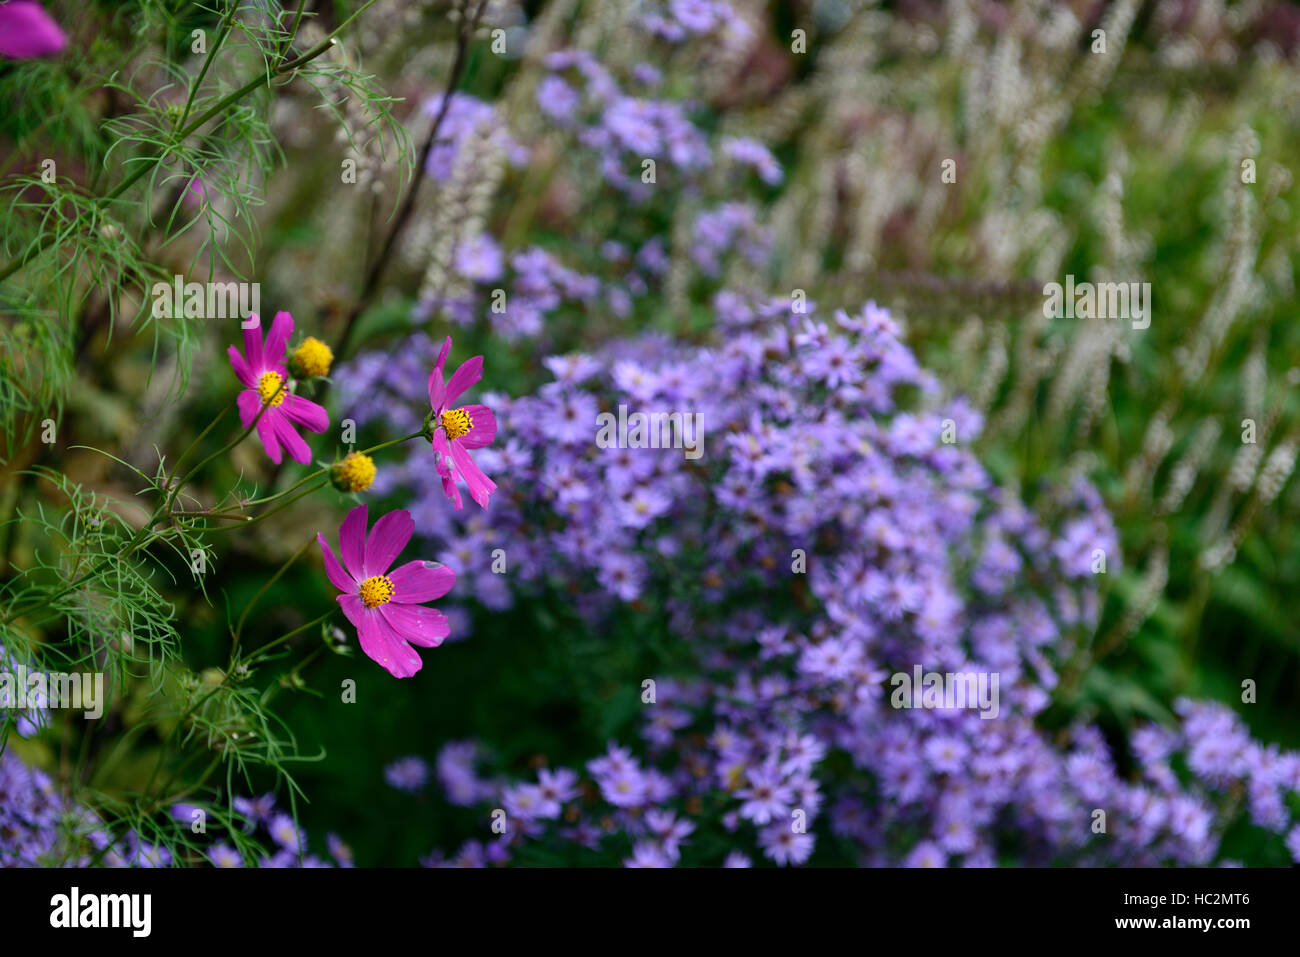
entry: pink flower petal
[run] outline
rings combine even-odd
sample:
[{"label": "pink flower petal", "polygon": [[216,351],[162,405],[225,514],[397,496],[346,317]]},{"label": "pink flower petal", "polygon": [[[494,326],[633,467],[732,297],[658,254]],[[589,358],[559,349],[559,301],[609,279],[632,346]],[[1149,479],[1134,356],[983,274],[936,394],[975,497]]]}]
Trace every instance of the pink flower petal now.
[{"label": "pink flower petal", "polygon": [[379,606],[379,610],[388,623],[398,635],[407,641],[423,647],[438,647],[450,633],[449,621],[445,615],[438,610],[420,605],[390,602]]},{"label": "pink flower petal", "polygon": [[414,522],[409,511],[397,510],[388,513],[378,519],[370,533],[365,545],[364,556],[364,568],[367,576],[383,575],[389,568],[413,535]]},{"label": "pink flower petal", "polygon": [[420,670],[423,661],[410,645],[400,636],[377,610],[365,609],[359,598],[355,600],[361,607],[360,617],[361,623],[358,627],[358,636],[362,649],[366,654],[396,677],[400,678],[412,676]]},{"label": "pink flower petal", "polygon": [[236,402],[242,426],[246,430],[256,417],[262,405],[259,393],[251,389],[242,391],[238,394]]},{"label": "pink flower petal", "polygon": [[486,510],[490,494],[498,488],[493,481],[484,475],[459,442],[452,442],[451,447],[452,459],[465,482],[471,496],[477,504]]},{"label": "pink flower petal", "polygon": [[268,409],[263,418],[272,418],[272,423],[276,436],[289,452],[290,456],[300,464],[308,464],[311,460],[311,452],[309,447],[296,430],[284,411],[278,407]]},{"label": "pink flower petal", "polygon": [[458,511],[463,509],[463,501],[459,491],[459,488],[453,476],[449,473],[445,471],[441,473],[441,479],[445,496],[453,503],[453,508]]},{"label": "pink flower petal", "polygon": [[455,441],[470,449],[480,448],[490,444],[494,440],[498,428],[494,413],[485,405],[469,405],[464,407],[466,412],[470,416],[473,426],[470,431]]},{"label": "pink flower petal", "polygon": [[439,413],[443,410],[445,393],[443,378],[443,371],[451,346],[451,337],[447,337],[442,347],[438,358],[428,380],[428,390],[431,406],[435,413]]},{"label": "pink flower petal", "polygon": [[448,499],[452,501],[455,509],[460,511],[464,506],[453,474],[450,467],[451,453],[449,445],[444,432],[438,431],[433,434],[432,445],[435,451],[435,466],[442,482],[444,493]]},{"label": "pink flower petal", "polygon": [[243,328],[243,332],[245,347],[244,353],[251,372],[256,377],[266,370],[263,355],[262,341],[263,337],[260,319],[257,313],[250,313],[249,318],[255,321],[251,328]]},{"label": "pink flower petal", "polygon": [[258,384],[258,377],[254,375],[245,358],[233,344],[228,349],[228,355],[232,366],[237,378],[241,384],[250,389],[256,389]]},{"label": "pink flower petal", "polygon": [[257,421],[256,432],[272,462],[277,465],[281,463],[283,454],[278,435],[274,425],[275,417],[274,410],[268,409]]},{"label": "pink flower petal", "polygon": [[348,620],[360,631],[364,625],[368,627],[371,615],[378,614],[372,609],[368,609],[357,594],[339,594],[336,599]]},{"label": "pink flower petal", "polygon": [[323,535],[318,532],[317,539],[322,551],[323,561],[327,576],[333,585],[346,594],[355,594],[359,584],[344,571],[333,549],[327,542]]},{"label": "pink flower petal", "polygon": [[48,15],[39,3],[28,0],[12,0],[0,6],[0,56],[15,59],[27,59],[56,55],[66,47],[67,39],[60,27]]},{"label": "pink flower petal", "polygon": [[484,361],[482,356],[475,356],[468,360],[459,367],[447,383],[444,400],[444,404],[448,406],[454,406],[460,395],[482,378]]},{"label": "pink flower petal", "polygon": [[195,206],[200,206],[207,202],[209,198],[206,186],[200,174],[196,174],[190,181],[187,187],[186,192],[185,200],[188,205]]},{"label": "pink flower petal", "polygon": [[316,433],[323,433],[328,427],[329,423],[327,410],[322,406],[312,401],[293,394],[286,394],[281,408],[290,421],[297,423]]},{"label": "pink flower petal", "polygon": [[366,505],[362,504],[351,510],[340,527],[339,532],[340,553],[346,569],[357,582],[364,580],[364,550],[368,520],[368,510]]},{"label": "pink flower petal", "polygon": [[286,349],[294,328],[294,321],[290,313],[282,311],[275,315],[271,329],[266,338],[264,356],[267,361],[277,363],[284,363]]},{"label": "pink flower petal", "polygon": [[388,573],[388,577],[395,586],[391,601],[404,604],[416,604],[437,599],[448,593],[454,585],[455,573],[451,568],[432,561],[417,560],[407,563]]}]

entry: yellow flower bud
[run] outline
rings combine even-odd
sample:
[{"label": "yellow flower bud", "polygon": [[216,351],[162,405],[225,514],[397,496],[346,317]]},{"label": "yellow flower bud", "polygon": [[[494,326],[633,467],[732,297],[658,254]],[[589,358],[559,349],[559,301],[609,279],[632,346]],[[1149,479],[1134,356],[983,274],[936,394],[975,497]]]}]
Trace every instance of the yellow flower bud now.
[{"label": "yellow flower bud", "polygon": [[367,490],[373,482],[377,471],[372,459],[368,456],[358,452],[352,452],[334,465],[331,471],[331,480],[335,488],[345,492],[361,492]]},{"label": "yellow flower bud", "polygon": [[296,378],[307,379],[328,375],[333,358],[332,351],[328,345],[313,337],[307,337],[289,356],[289,369]]}]

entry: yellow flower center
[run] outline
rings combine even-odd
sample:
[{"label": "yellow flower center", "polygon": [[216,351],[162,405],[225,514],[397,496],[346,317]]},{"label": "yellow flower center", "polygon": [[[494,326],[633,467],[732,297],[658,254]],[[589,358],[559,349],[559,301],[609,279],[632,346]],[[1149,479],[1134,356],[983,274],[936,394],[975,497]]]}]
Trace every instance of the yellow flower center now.
[{"label": "yellow flower center", "polygon": [[376,475],[376,468],[372,459],[367,455],[357,452],[351,452],[333,466],[334,485],[342,490],[350,492],[363,492],[370,487]]},{"label": "yellow flower center", "polygon": [[373,576],[362,582],[359,591],[359,595],[367,608],[375,608],[390,601],[394,590],[394,586],[391,580],[385,576]]},{"label": "yellow flower center", "polygon": [[333,355],[329,346],[314,337],[308,337],[293,352],[290,357],[290,367],[296,376],[303,379],[326,376],[330,371]]},{"label": "yellow flower center", "polygon": [[286,392],[282,389],[283,379],[277,372],[269,371],[262,374],[258,382],[258,392],[263,405],[274,407],[282,404],[286,396]]},{"label": "yellow flower center", "polygon": [[448,440],[455,440],[467,434],[473,427],[473,421],[465,408],[444,411],[442,415],[442,424]]}]

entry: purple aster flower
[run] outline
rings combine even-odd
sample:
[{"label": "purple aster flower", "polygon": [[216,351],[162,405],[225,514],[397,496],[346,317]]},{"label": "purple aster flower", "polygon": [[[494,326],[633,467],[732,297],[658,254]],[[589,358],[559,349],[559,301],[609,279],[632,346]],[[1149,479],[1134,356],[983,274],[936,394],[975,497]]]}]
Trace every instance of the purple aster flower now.
[{"label": "purple aster flower", "polygon": [[269,793],[256,798],[234,797],[233,804],[234,810],[246,819],[247,827],[251,828],[264,824],[269,824],[276,811],[274,795]]},{"label": "purple aster flower", "polygon": [[811,834],[795,832],[788,823],[777,822],[761,830],[759,834],[759,844],[766,856],[780,866],[803,864],[811,855],[815,846],[815,839]]},{"label": "purple aster flower", "polygon": [[417,756],[407,756],[394,761],[385,768],[384,777],[389,786],[408,793],[415,793],[423,789],[428,780],[429,768],[425,761]]},{"label": "purple aster flower", "polygon": [[653,842],[645,841],[634,844],[632,856],[624,860],[624,866],[630,868],[665,868],[673,866],[673,861],[665,851]]},{"label": "purple aster flower", "polygon": [[302,835],[290,814],[281,814],[275,815],[268,827],[269,834],[276,843],[287,852],[294,855],[298,854],[302,847]]},{"label": "purple aster flower", "polygon": [[222,869],[243,867],[243,860],[240,854],[228,843],[222,842],[215,845],[209,850],[208,857],[213,867]]}]

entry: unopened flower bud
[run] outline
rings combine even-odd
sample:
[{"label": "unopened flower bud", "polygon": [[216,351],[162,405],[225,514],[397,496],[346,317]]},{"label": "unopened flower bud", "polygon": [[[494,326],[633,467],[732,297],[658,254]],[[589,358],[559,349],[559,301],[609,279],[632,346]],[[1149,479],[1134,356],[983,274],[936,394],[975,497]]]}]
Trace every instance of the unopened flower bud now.
[{"label": "unopened flower bud", "polygon": [[373,482],[377,471],[373,461],[369,456],[358,452],[351,452],[331,468],[331,481],[335,488],[344,492],[361,492],[367,490]]},{"label": "unopened flower bud", "polygon": [[290,354],[288,366],[293,376],[299,379],[307,379],[328,376],[333,358],[332,351],[328,345],[313,337],[308,337]]}]

